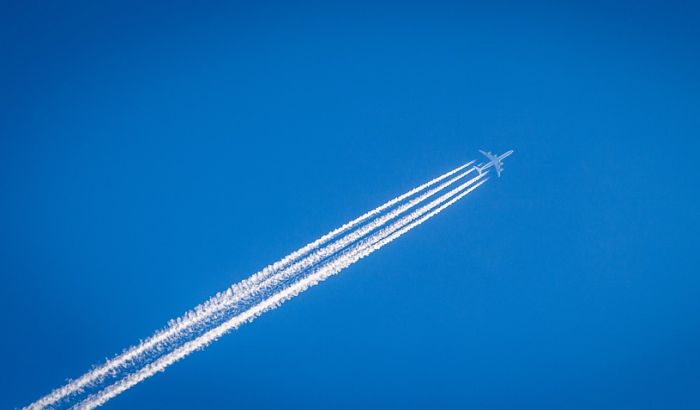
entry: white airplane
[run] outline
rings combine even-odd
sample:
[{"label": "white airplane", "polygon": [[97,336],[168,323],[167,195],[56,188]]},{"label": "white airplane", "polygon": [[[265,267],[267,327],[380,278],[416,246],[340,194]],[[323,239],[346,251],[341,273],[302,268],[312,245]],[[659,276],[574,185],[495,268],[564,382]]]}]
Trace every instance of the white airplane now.
[{"label": "white airplane", "polygon": [[480,175],[486,170],[492,166],[496,169],[497,176],[500,177],[503,167],[502,160],[511,155],[515,150],[510,150],[499,156],[494,155],[490,152],[486,152],[482,150],[479,150],[479,151],[490,160],[486,164],[479,166],[475,166]]}]

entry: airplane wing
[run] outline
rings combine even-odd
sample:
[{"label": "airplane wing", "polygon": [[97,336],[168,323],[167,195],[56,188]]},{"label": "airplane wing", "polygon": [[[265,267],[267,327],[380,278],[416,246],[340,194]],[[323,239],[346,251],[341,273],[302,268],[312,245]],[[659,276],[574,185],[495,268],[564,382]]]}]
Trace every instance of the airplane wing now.
[{"label": "airplane wing", "polygon": [[490,152],[482,151],[484,150],[479,150],[480,154],[481,153],[489,159],[490,161],[495,163],[497,161],[497,157]]},{"label": "airplane wing", "polygon": [[495,168],[498,176],[500,177],[502,170],[502,165],[500,159],[496,156],[489,152],[486,152],[482,150],[479,150],[482,154],[488,158],[490,162]]}]

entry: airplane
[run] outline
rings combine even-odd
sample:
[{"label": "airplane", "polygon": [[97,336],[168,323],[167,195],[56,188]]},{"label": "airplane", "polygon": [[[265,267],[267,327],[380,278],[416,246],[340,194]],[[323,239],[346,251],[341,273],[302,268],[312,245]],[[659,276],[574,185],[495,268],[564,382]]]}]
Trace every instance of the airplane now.
[{"label": "airplane", "polygon": [[503,167],[502,160],[511,155],[515,150],[510,150],[499,156],[494,155],[490,152],[486,152],[482,150],[479,150],[479,151],[490,160],[486,164],[479,166],[475,166],[480,175],[486,170],[492,166],[496,169],[497,176],[500,177]]}]

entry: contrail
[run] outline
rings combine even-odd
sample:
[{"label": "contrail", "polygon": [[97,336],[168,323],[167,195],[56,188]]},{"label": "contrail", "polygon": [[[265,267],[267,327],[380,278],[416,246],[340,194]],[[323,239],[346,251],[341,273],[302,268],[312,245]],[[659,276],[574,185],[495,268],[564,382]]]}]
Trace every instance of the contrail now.
[{"label": "contrail", "polygon": [[[220,300],[216,310],[212,309],[210,314],[199,321],[196,325],[205,327],[218,320],[226,313],[235,313],[234,309],[238,308],[237,304],[245,300],[253,300],[257,297],[266,295],[273,288],[327,259],[346,247],[360,239],[370,232],[385,224],[436,193],[472,172],[473,169],[465,172],[403,205],[376,219],[359,229],[331,244],[313,253],[301,260],[273,275],[248,292],[226,299]],[[480,177],[477,177],[466,183],[462,187],[472,184]],[[181,339],[177,339],[172,342],[181,342]]]},{"label": "contrail", "polygon": [[258,283],[247,291],[230,297],[224,296],[207,306],[207,317],[200,318],[200,322],[216,319],[215,315],[222,310],[228,309],[245,299],[251,299],[264,292],[271,287],[319,263],[381,226],[422,202],[436,193],[451,185],[476,170],[471,169],[459,174],[455,177],[374,220],[355,231],[339,239],[335,242],[316,251],[266,279]]},{"label": "contrail", "polygon": [[363,240],[359,244],[344,252],[338,257],[313,271],[296,282],[272,294],[257,304],[193,340],[186,342],[175,350],[144,366],[139,370],[126,376],[122,379],[76,405],[75,409],[92,409],[99,406],[135,385],[159,372],[195,351],[205,347],[225,334],[247,322],[252,321],[262,314],[279,306],[286,301],[344,269],[364,257],[379,249],[448,207],[486,182],[485,173],[482,173],[417,210],[386,228]]},{"label": "contrail", "polygon": [[[324,244],[406,199],[431,187],[472,165],[475,161],[471,161],[423,184],[418,186],[326,234],[260,271],[223,292],[219,293],[206,302],[193,309],[178,319],[170,322],[169,326],[77,379],[70,382],[30,405],[26,408],[35,409],[44,408],[72,395],[80,393],[85,389],[100,383],[105,379],[116,374],[123,369],[144,357],[159,351],[166,345],[176,340],[188,329],[234,303],[259,291],[260,284],[282,270],[287,269],[303,256],[311,253],[297,268],[288,270],[288,274],[293,274],[304,268],[318,262],[319,255],[313,252]],[[372,228],[365,230],[363,234],[375,229],[411,207],[403,205],[400,212],[393,211],[391,218],[384,215],[381,223],[374,223]],[[430,195],[424,194],[420,198],[424,199],[474,170],[472,168],[438,187],[432,190]],[[344,237],[342,243],[346,245],[352,242]],[[330,249],[341,249],[337,246],[329,249],[323,254],[328,256]],[[411,206],[421,202],[413,199]],[[354,235],[352,241],[363,235]]]},{"label": "contrail", "polygon": [[[226,333],[276,307],[389,243],[443,210],[486,182],[489,167],[493,166],[500,176],[503,159],[513,152],[510,151],[500,156],[482,152],[490,162],[469,168],[475,161],[467,163],[397,197],[330,232],[226,290],[216,295],[179,318],[170,322],[167,327],[121,354],[28,406],[32,409],[52,406],[76,394],[87,394],[87,398],[73,407],[90,409],[102,405],[107,401],[197,350],[202,349]],[[478,175],[452,188],[460,180],[476,170]],[[448,191],[425,205],[429,198],[448,187]],[[389,222],[416,207],[412,212],[387,226]],[[110,385],[106,384],[108,378],[118,380]]]}]

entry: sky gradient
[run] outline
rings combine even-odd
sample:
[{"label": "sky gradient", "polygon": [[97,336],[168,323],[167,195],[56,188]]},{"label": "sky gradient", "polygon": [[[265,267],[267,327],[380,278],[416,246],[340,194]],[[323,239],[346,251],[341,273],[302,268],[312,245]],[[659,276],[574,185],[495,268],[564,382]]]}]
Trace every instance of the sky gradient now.
[{"label": "sky gradient", "polygon": [[176,316],[318,236],[414,186],[479,155],[477,150],[517,150],[506,162],[504,174],[372,256],[111,401],[105,408],[279,408],[700,409],[700,271],[697,167],[693,166],[700,133],[700,8],[690,2],[584,2],[555,6],[537,2],[423,3],[190,4],[70,3],[19,2],[2,5],[0,16],[0,192],[0,329],[0,409],[25,405],[155,331]]}]

